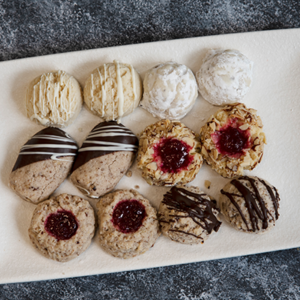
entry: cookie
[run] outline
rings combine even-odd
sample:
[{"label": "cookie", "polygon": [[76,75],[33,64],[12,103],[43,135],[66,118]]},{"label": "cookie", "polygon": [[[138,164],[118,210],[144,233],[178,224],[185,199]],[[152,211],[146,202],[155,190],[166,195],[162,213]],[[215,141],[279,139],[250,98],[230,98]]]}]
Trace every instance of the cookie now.
[{"label": "cookie", "polygon": [[198,153],[200,150],[199,142],[196,140],[194,132],[179,121],[162,120],[149,126],[143,131],[140,138],[138,156],[137,155],[138,166],[142,171],[142,176],[150,185],[163,186],[171,186],[180,183],[184,184],[193,180],[202,166],[203,161],[202,156]]},{"label": "cookie", "polygon": [[75,141],[66,133],[62,130],[57,128],[45,128],[34,135],[21,149],[18,157],[9,178],[9,184],[10,188],[26,201],[36,204],[48,198],[60,185],[66,178],[70,172],[78,147]]},{"label": "cookie", "polygon": [[86,81],[84,89],[84,100],[88,108],[95,114],[107,121],[112,120],[116,120],[131,113],[138,105],[141,99],[142,93],[142,82],[139,75],[132,65],[121,63],[115,61],[112,63],[104,64],[93,71]]},{"label": "cookie", "polygon": [[276,188],[266,181],[258,177],[242,176],[238,178],[231,180],[230,183],[226,184],[221,191],[220,204],[221,212],[224,216],[226,221],[237,230],[250,233],[264,233],[272,229],[279,217],[279,212],[278,214],[280,197]]},{"label": "cookie", "polygon": [[201,128],[200,133],[201,153],[203,157],[210,166],[223,177],[232,178],[243,175],[244,170],[252,170],[260,163],[263,156],[264,145],[267,141],[263,129],[263,124],[255,109],[248,108],[243,104],[237,103],[235,104],[230,104],[219,110],[209,118],[206,124]]},{"label": "cookie", "polygon": [[221,225],[218,215],[219,215],[219,210],[216,206],[216,201],[212,200],[209,196],[202,192],[196,187],[177,186],[171,188],[171,190],[166,193],[160,205],[158,215],[162,233],[173,241],[185,244],[203,244],[206,239],[214,232],[218,231]]},{"label": "cookie", "polygon": [[168,62],[163,64],[158,65],[146,72],[143,83],[144,89],[143,98],[141,102],[141,106],[154,116],[163,119],[178,120],[184,117],[192,108],[198,95],[198,89],[195,77],[192,71],[184,65],[173,62]]},{"label": "cookie", "polygon": [[138,138],[128,129],[125,126],[114,121],[109,122],[102,122],[95,126],[88,136],[79,150],[74,164],[72,173],[70,178],[74,185],[84,194],[92,198],[98,198],[113,189],[130,167],[135,157],[138,147]]},{"label": "cookie", "polygon": [[77,117],[81,109],[83,102],[82,92],[81,87],[77,80],[72,76],[63,71],[62,70],[46,73],[39,76],[30,83],[26,92],[26,107],[27,117],[31,120],[39,124],[46,126],[63,128],[71,124]]},{"label": "cookie", "polygon": [[95,232],[96,221],[94,211],[88,201],[76,196],[66,194],[62,194],[45,201],[39,204],[34,211],[30,226],[28,231],[30,239],[32,242],[41,253],[48,258],[61,262],[66,262],[75,258],[85,251],[90,244]]},{"label": "cookie", "polygon": [[196,74],[199,90],[203,98],[213,105],[224,105],[241,101],[248,92],[252,84],[253,62],[248,59],[245,55],[236,50],[209,50],[200,69]]},{"label": "cookie", "polygon": [[152,247],[155,243],[160,234],[156,211],[146,199],[135,190],[117,190],[101,198],[97,205],[99,225],[99,238],[102,248],[113,256],[121,258],[130,258],[144,253]]}]

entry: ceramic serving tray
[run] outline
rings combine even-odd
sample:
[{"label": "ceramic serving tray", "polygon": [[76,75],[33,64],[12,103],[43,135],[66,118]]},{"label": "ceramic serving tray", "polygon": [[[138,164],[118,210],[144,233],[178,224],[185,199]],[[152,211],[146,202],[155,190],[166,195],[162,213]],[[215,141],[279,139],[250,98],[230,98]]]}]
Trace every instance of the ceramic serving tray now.
[{"label": "ceramic serving tray", "polygon": [[[41,280],[115,272],[202,261],[290,248],[300,246],[300,198],[299,194],[300,180],[300,29],[271,31],[213,36],[91,50],[10,61],[0,63],[0,162],[1,170],[0,195],[0,283]],[[237,49],[254,62],[253,86],[244,99],[246,105],[257,110],[263,122],[267,143],[262,161],[253,171],[245,173],[264,178],[277,188],[281,196],[280,207],[280,217],[274,229],[264,235],[258,235],[238,232],[224,222],[219,231],[213,235],[202,245],[184,245],[173,242],[162,236],[157,241],[153,248],[144,254],[135,258],[124,260],[113,257],[103,251],[100,246],[96,235],[90,247],[79,257],[67,263],[60,263],[43,257],[31,243],[28,236],[28,229],[35,205],[25,202],[12,192],[8,186],[8,178],[21,146],[35,133],[43,128],[27,119],[25,112],[25,90],[31,80],[42,73],[59,69],[64,70],[76,77],[82,85],[92,70],[104,63],[115,60],[132,64],[143,78],[145,71],[159,63],[173,60],[186,65],[195,72],[200,68],[202,59],[209,48]],[[141,173],[134,164],[131,169],[133,177],[124,177],[116,188],[137,188],[157,209],[164,193],[170,188],[149,186],[141,177]],[[229,181],[220,176],[205,164],[191,184],[198,186],[205,192],[218,199],[220,189]],[[218,108],[211,105],[199,96],[193,110],[181,121],[197,133],[207,120]],[[84,107],[75,122],[65,129],[80,145],[89,132],[101,119],[93,115]],[[122,119],[123,124],[138,134],[147,126],[158,120],[141,108],[137,108],[132,114]],[[67,179],[54,194],[65,192],[83,196]],[[212,186],[209,190],[204,187],[205,180],[209,180]],[[94,207],[97,200],[89,200]]]}]

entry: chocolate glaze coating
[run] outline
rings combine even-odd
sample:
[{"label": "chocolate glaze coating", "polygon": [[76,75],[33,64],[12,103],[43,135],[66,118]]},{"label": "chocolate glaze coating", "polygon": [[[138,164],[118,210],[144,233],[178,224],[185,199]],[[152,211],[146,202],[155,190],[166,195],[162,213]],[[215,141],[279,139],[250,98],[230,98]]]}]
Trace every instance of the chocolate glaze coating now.
[{"label": "chocolate glaze coating", "polygon": [[74,163],[72,172],[78,168],[83,165],[90,160],[95,158],[115,152],[120,151],[128,151],[137,152],[138,148],[138,138],[127,128],[123,124],[119,124],[115,121],[111,121],[107,122],[102,122],[95,126],[90,133],[82,145],[78,152],[78,154]]},{"label": "chocolate glaze coating", "polygon": [[60,129],[48,127],[40,131],[33,136],[21,149],[19,155],[15,164],[12,171],[14,171],[17,169],[33,163],[49,159],[60,160],[60,157],[69,156],[76,156],[77,151],[78,147],[76,143],[67,133]]}]

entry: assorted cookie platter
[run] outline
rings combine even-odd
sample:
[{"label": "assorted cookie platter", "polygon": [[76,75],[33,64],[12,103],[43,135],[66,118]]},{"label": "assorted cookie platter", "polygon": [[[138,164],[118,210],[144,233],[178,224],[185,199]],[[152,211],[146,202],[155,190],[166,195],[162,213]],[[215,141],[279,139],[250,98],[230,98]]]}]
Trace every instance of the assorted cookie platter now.
[{"label": "assorted cookie platter", "polygon": [[[255,46],[267,38],[273,41],[283,36],[293,43],[294,30],[286,36],[282,31],[201,38],[89,51],[29,59],[8,63],[13,71],[2,72],[4,99],[13,98],[15,102],[5,102],[6,113],[1,114],[8,129],[2,136],[3,170],[2,190],[5,197],[1,226],[9,229],[1,235],[7,248],[2,250],[0,258],[9,270],[4,282],[76,276],[152,267],[248,254],[297,246],[293,231],[288,230],[289,226],[298,227],[290,204],[297,206],[293,189],[299,177],[295,164],[298,142],[283,124],[291,123],[297,132],[298,126],[295,112],[300,111],[295,82],[300,75],[291,62],[289,71],[287,63],[297,47],[289,48],[289,57],[283,55],[276,68],[270,63],[270,59],[279,55],[266,46],[267,56],[259,52]],[[24,260],[17,258],[18,267],[8,263],[16,248],[21,249]],[[275,70],[289,76],[288,89]],[[284,90],[286,98],[284,105],[280,102]],[[79,110],[84,98],[85,107]],[[68,71],[50,72],[56,69]],[[33,269],[27,270],[34,261]]]}]

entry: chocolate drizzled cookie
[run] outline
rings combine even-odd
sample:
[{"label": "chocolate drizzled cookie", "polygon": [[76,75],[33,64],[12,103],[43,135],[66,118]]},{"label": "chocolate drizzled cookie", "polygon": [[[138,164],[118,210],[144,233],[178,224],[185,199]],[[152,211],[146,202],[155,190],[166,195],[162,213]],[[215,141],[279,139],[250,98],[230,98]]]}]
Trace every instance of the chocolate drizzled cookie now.
[{"label": "chocolate drizzled cookie", "polygon": [[203,243],[213,231],[217,232],[221,224],[218,218],[219,211],[216,206],[216,202],[210,199],[208,195],[200,191],[199,188],[181,186],[183,187],[174,187],[164,195],[164,197],[159,209],[159,219],[162,231],[164,235],[168,236],[171,240],[187,244],[192,244]]},{"label": "chocolate drizzled cookie", "polygon": [[221,190],[221,196],[220,200],[221,204],[221,211],[225,217],[226,220],[234,227],[239,230],[247,232],[262,233],[271,229],[275,225],[275,221],[280,217],[278,211],[280,198],[277,189],[266,181],[257,177],[240,176],[238,179],[234,179]]},{"label": "chocolate drizzled cookie", "polygon": [[125,126],[114,121],[103,122],[94,127],[79,150],[73,168],[71,179],[74,185],[83,193],[92,198],[98,198],[113,189],[130,167],[135,157],[138,147],[138,138],[127,128]]}]

